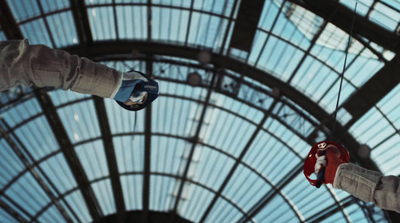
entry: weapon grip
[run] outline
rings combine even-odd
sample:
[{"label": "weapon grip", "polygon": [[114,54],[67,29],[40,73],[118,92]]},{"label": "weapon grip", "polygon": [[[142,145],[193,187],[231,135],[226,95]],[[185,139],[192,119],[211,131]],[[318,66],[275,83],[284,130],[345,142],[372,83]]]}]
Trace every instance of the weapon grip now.
[{"label": "weapon grip", "polygon": [[320,187],[322,184],[324,180],[325,168],[324,166],[319,172],[318,175],[316,183],[316,188],[320,188]]},{"label": "weapon grip", "polygon": [[[327,167],[323,167],[319,172],[317,177],[316,188],[320,188],[320,187],[324,181],[325,169]],[[319,154],[320,156],[325,155],[326,155],[326,150],[319,152]]]}]

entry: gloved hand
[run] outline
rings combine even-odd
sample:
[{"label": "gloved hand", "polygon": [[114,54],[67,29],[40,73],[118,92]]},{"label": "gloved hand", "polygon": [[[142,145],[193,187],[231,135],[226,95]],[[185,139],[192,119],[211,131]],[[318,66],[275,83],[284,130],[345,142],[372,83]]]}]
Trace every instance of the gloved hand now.
[{"label": "gloved hand", "polygon": [[325,167],[324,182],[326,184],[333,184],[337,169],[340,164],[345,163],[340,157],[340,150],[335,146],[331,144],[332,145],[328,145],[326,151],[325,156],[324,154],[323,156],[321,152],[317,152],[316,155],[317,160],[315,166],[315,173],[318,177],[319,171],[321,171],[323,167]]},{"label": "gloved hand", "polygon": [[[313,145],[309,153],[306,158],[304,163],[303,172],[310,184],[319,188],[323,184],[333,184],[336,173],[338,166],[344,163],[349,163],[350,157],[348,151],[341,145],[335,142],[329,141],[322,141]],[[314,172],[318,179],[312,179],[311,176]]]},{"label": "gloved hand", "polygon": [[145,75],[139,72],[135,71],[131,71],[123,74],[122,81],[121,85],[118,90],[112,98],[117,101],[118,104],[124,108],[132,111],[136,111],[144,108],[158,97],[158,85],[155,81],[150,79]]},{"label": "gloved hand", "polygon": [[134,71],[133,71],[126,73],[122,73],[122,82],[120,87],[114,97],[115,100],[119,101],[128,105],[130,105],[134,103],[143,103],[143,98],[144,100],[147,92],[143,91],[138,92],[139,88],[135,90],[136,85],[142,82],[148,82],[148,80],[143,76],[139,73]]}]

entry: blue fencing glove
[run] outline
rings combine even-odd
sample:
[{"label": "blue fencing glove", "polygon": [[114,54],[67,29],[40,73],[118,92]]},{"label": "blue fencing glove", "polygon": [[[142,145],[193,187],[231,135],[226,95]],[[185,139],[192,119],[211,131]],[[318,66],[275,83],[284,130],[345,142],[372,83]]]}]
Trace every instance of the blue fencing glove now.
[{"label": "blue fencing glove", "polygon": [[149,78],[144,74],[140,72],[135,71],[131,71],[123,74],[123,78],[122,83],[120,87],[114,97],[113,97],[120,106],[128,110],[133,111],[137,111],[143,109],[158,97],[159,93],[158,83],[155,81]]}]

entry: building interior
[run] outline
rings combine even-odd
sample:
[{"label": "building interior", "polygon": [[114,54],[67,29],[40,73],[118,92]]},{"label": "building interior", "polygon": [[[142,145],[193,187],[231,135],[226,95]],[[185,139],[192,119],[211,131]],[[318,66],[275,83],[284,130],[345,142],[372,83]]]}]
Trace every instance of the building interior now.
[{"label": "building interior", "polygon": [[158,82],[161,91],[158,99],[145,109],[137,112],[123,110],[113,99],[67,91],[57,88],[19,85],[0,93],[0,222],[141,222],[145,223],[174,222],[248,223],[293,222],[400,222],[400,213],[381,209],[372,203],[363,201],[329,184],[316,188],[310,185],[303,173],[304,161],[313,144],[328,139],[338,142],[350,152],[350,162],[385,175],[400,176],[400,1],[396,0],[86,0],[0,0],[0,41],[27,39],[31,45],[41,44],[101,63],[122,72],[136,70],[145,73]]}]

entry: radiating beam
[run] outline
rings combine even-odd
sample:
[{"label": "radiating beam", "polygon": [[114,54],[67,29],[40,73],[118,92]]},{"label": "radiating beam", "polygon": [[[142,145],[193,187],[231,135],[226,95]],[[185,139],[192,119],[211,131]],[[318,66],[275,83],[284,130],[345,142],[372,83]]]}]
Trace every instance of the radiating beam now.
[{"label": "radiating beam", "polygon": [[[29,151],[21,149],[7,131],[0,124],[0,132],[3,137],[15,154],[25,166],[27,170],[31,173],[32,176],[40,186],[46,195],[50,198],[51,202],[56,208],[60,213],[63,218],[68,222],[72,222],[72,220],[69,215],[65,209],[60,203],[57,198],[53,193],[52,191],[47,185],[38,172],[34,167],[29,161],[30,160],[28,159],[33,160],[33,158],[30,153]],[[40,166],[35,167],[37,168],[43,173]],[[5,124],[4,120],[1,120],[2,124],[4,125]],[[38,219],[31,219],[32,221],[36,221]],[[29,158],[25,156],[30,156]]]},{"label": "radiating beam", "polygon": [[111,180],[112,191],[113,193],[115,205],[117,211],[116,215],[118,220],[117,222],[121,223],[125,222],[126,213],[126,209],[124,200],[120,178],[117,160],[116,161],[115,149],[113,144],[109,122],[104,102],[104,99],[97,96],[93,96],[93,99],[96,112],[100,129],[106,157],[109,172],[109,176]]},{"label": "radiating beam", "polygon": [[[152,116],[152,108],[151,104],[146,107],[145,114],[145,124],[144,122],[145,130],[145,134],[144,139],[145,137],[144,159],[143,192],[142,203],[143,201],[143,210],[142,223],[147,223],[149,219],[149,205],[150,188],[151,156],[151,138],[152,134],[151,130]],[[150,55],[146,65],[146,71],[147,75],[151,76],[153,72],[153,65]]]},{"label": "radiating beam", "polygon": [[308,10],[326,19],[332,15],[332,11],[337,11],[334,15],[330,20],[331,23],[348,33],[351,33],[351,22],[354,17],[354,23],[353,36],[357,38],[363,37],[379,45],[396,53],[400,53],[400,37],[394,32],[392,32],[382,27],[371,21],[366,17],[362,16],[359,14],[354,14],[353,10],[345,6],[336,0],[303,0],[303,4],[298,0],[291,0],[291,1],[304,7]]},{"label": "radiating beam", "polygon": [[79,40],[79,47],[83,49],[85,48],[93,42],[93,39],[90,26],[87,12],[87,8],[85,4],[85,1],[79,0],[70,0],[70,3],[72,12],[77,33]]},{"label": "radiating beam", "polygon": [[346,128],[349,128],[357,121],[362,117],[384,97],[400,83],[400,55],[396,55],[391,61],[387,63],[371,78],[353,94],[343,103],[343,107],[349,112],[352,117],[350,121],[346,124]]},{"label": "radiating beam", "polygon": [[203,107],[198,123],[195,134],[193,136],[193,140],[189,155],[187,158],[187,162],[184,171],[181,182],[172,211],[171,210],[172,215],[171,222],[173,222],[174,217],[177,212],[178,207],[186,181],[188,176],[188,172],[190,168],[191,162],[198,142],[201,129],[204,123],[205,114],[209,108],[209,104],[211,99],[211,95],[213,91],[214,85],[218,75],[215,71],[212,76],[212,79],[209,86],[208,87],[208,91],[204,102]]},{"label": "radiating beam", "polygon": [[235,163],[228,174],[218,191],[209,205],[201,218],[200,223],[204,222],[222,193],[228,183],[231,179],[234,173],[249,149],[257,136],[261,130],[265,122],[270,116],[272,112],[279,100],[278,98],[275,98],[269,109],[264,115],[263,119],[260,122],[250,138],[239,156],[235,161]]},{"label": "radiating beam", "polygon": [[[265,0],[251,0],[249,1],[241,1],[239,7],[235,24],[231,38],[231,47],[245,51],[250,52],[256,32],[259,21]],[[236,11],[234,7],[232,11]]]},{"label": "radiating beam", "polygon": [[94,222],[98,222],[103,216],[103,214],[87,176],[81,163],[71,142],[64,126],[50,97],[47,92],[44,88],[42,89],[34,89],[34,93],[47,120],[55,136],[61,151],[69,167],[80,190],[87,207],[92,218]]},{"label": "radiating beam", "polygon": [[14,17],[6,0],[0,0],[0,22],[1,28],[4,32],[6,37],[10,40],[17,39],[23,39],[23,35]]}]

